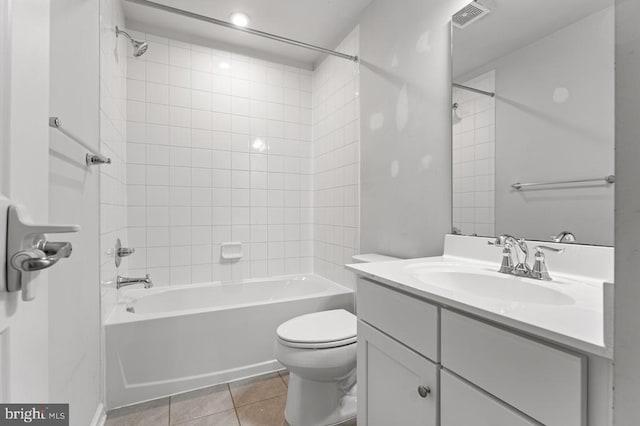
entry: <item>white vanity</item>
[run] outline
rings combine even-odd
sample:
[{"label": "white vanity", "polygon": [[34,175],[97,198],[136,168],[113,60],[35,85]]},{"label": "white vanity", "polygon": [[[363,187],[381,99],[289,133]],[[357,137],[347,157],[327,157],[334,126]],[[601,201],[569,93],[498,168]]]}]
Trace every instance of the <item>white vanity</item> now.
[{"label": "white vanity", "polygon": [[[494,239],[447,235],[444,256],[389,262],[349,265],[360,277],[357,290],[358,312],[358,424],[364,425],[518,426],[523,425],[574,426],[605,426],[611,424],[611,381],[612,365],[611,322],[613,259],[613,248],[549,243],[544,245],[565,249],[563,253],[549,256],[547,261],[553,281],[542,281],[499,273],[501,251],[487,244]],[[532,252],[536,243],[528,242]]]}]

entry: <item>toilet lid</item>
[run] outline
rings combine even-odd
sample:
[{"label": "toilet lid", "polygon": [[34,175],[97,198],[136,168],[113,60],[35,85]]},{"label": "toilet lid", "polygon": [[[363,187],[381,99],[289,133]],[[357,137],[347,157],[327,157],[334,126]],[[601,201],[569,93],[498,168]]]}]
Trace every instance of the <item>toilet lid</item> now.
[{"label": "toilet lid", "polygon": [[300,316],[287,321],[280,325],[277,329],[277,335],[281,342],[287,346],[307,348],[335,347],[354,343],[357,339],[357,318],[352,314],[342,309],[312,313]]}]

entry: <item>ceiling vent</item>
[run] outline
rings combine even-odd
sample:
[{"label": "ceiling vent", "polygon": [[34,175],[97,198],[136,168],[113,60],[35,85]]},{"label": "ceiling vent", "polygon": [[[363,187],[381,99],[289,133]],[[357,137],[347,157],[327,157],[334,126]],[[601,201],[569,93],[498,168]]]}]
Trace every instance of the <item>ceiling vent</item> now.
[{"label": "ceiling vent", "polygon": [[490,10],[481,4],[475,1],[472,2],[453,15],[452,21],[454,26],[458,28],[462,29],[466,27],[490,13]]}]

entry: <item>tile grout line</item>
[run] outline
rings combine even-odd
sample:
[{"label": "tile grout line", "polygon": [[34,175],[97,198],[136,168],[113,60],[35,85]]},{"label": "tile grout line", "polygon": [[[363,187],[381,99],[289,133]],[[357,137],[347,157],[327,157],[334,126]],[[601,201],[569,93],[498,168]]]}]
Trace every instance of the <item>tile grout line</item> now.
[{"label": "tile grout line", "polygon": [[169,396],[169,400],[168,417],[168,426],[171,426],[171,414],[172,398],[173,397]]},{"label": "tile grout line", "polygon": [[240,420],[239,415],[237,409],[236,403],[230,388],[229,382],[227,382],[226,385],[228,389],[228,391],[232,400],[234,412],[236,417],[237,422],[239,426],[242,426]]}]

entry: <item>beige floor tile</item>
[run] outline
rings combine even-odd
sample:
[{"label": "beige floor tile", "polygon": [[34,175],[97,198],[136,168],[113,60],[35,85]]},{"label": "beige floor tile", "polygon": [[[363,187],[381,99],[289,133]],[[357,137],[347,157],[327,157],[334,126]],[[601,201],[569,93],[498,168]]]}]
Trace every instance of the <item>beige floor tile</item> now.
[{"label": "beige floor tile", "polygon": [[269,399],[237,408],[237,411],[241,426],[281,426],[285,425],[284,412],[286,400],[286,396],[280,396]]},{"label": "beige floor tile", "polygon": [[235,382],[229,384],[236,408],[242,406],[267,399],[286,394],[287,389],[283,381],[278,373],[270,374]]},{"label": "beige floor tile", "polygon": [[279,373],[282,379],[283,379],[287,386],[288,386],[289,380],[289,372],[287,371],[281,371]]},{"label": "beige floor tile", "polygon": [[236,415],[235,408],[230,410],[208,416],[188,421],[184,423],[180,423],[180,424],[176,426],[240,426]]},{"label": "beige floor tile", "polygon": [[169,425],[169,397],[115,410],[108,414],[105,426],[162,426]]},{"label": "beige floor tile", "polygon": [[232,409],[234,408],[228,386],[226,384],[202,389],[177,395],[171,396],[171,405],[170,416],[172,425]]}]

